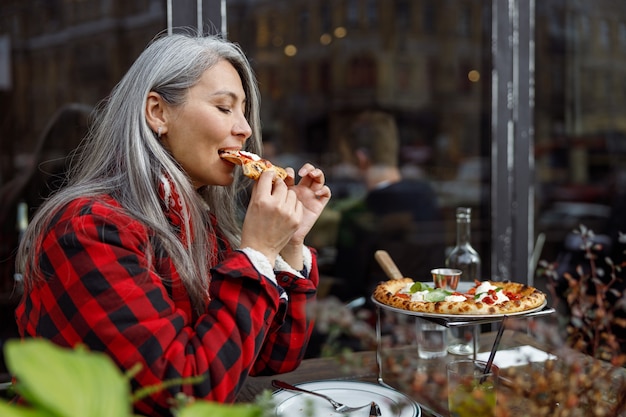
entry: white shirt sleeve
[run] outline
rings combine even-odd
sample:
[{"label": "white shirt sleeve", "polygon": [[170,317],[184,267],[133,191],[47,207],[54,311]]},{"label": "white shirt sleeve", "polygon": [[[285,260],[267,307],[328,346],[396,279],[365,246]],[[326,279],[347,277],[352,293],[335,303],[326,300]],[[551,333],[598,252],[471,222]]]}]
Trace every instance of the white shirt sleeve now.
[{"label": "white shirt sleeve", "polygon": [[270,262],[265,255],[260,252],[248,247],[239,250],[247,255],[253,265],[260,273],[268,278],[272,282],[276,285],[278,285],[275,273]]},{"label": "white shirt sleeve", "polygon": [[291,267],[279,254],[276,260],[274,269],[277,271],[284,271],[292,273],[297,276],[301,278],[307,278],[312,265],[312,255],[310,250],[307,246],[303,245],[303,251],[302,249],[304,269],[303,271],[298,271]]}]

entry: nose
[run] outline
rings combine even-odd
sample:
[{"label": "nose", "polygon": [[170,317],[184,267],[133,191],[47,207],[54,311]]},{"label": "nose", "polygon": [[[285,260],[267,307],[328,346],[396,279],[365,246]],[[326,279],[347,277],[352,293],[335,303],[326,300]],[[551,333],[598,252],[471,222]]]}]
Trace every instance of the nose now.
[{"label": "nose", "polygon": [[245,116],[242,114],[237,120],[234,124],[232,130],[233,135],[241,137],[245,139],[249,138],[252,134],[252,129]]}]

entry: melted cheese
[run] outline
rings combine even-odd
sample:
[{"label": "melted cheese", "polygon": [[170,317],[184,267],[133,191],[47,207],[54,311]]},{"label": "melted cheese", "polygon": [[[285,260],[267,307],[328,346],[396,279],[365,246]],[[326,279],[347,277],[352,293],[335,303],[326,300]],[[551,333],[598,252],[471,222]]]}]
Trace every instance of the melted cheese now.
[{"label": "melted cheese", "polygon": [[240,154],[246,156],[251,159],[255,161],[259,161],[261,158],[257,155],[253,153],[245,151],[239,151]]},{"label": "melted cheese", "polygon": [[411,301],[415,302],[418,301],[425,301],[424,296],[429,292],[428,290],[416,292],[412,294],[410,290],[413,284],[409,283],[403,288],[398,292],[409,295],[411,297]]},{"label": "melted cheese", "polygon": [[451,296],[447,296],[445,299],[446,302],[463,302],[467,300],[467,299],[465,296],[461,295],[449,295]]},{"label": "melted cheese", "polygon": [[[499,288],[493,285],[486,281],[480,284],[477,288],[475,294],[476,294],[475,301],[481,301],[490,294],[487,293],[491,290],[496,290]],[[505,295],[503,291],[497,291],[496,293],[497,299],[493,300],[495,304],[499,304],[509,300],[509,298]]]}]

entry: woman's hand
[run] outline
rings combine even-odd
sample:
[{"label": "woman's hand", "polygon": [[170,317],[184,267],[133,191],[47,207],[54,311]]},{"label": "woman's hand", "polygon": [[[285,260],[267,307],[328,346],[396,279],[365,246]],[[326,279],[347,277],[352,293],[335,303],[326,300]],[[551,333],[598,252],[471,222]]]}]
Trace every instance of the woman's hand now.
[{"label": "woman's hand", "polygon": [[[242,231],[241,248],[248,247],[263,253],[273,266],[278,253],[293,239],[294,234],[300,230],[304,221],[303,210],[304,205],[299,199],[296,190],[291,189],[281,178],[272,183],[275,173],[268,171],[263,173],[259,179],[253,187],[249,204],[243,224]],[[293,177],[288,179],[293,184]]]},{"label": "woman's hand", "polygon": [[321,214],[331,197],[331,192],[328,186],[325,185],[325,179],[323,171],[309,163],[307,163],[299,170],[298,174],[301,178],[299,182],[295,185],[292,173],[292,168],[288,168],[289,175],[286,182],[290,190],[294,191],[303,207],[303,216],[298,228],[294,233],[289,243],[291,245],[300,245],[304,243],[305,238]]}]

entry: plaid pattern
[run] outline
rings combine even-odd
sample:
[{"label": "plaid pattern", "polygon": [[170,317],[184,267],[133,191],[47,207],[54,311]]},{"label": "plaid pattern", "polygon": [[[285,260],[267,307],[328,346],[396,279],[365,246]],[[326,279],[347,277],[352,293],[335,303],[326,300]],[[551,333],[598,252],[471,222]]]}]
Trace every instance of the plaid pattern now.
[{"label": "plaid pattern", "polygon": [[[147,416],[170,416],[168,399],[178,392],[213,401],[233,402],[247,375],[265,375],[294,370],[302,360],[312,327],[305,305],[315,298],[318,276],[315,257],[309,279],[302,279],[286,272],[277,272],[278,287],[257,271],[244,253],[233,250],[220,239],[218,262],[211,270],[210,300],[204,313],[199,316],[192,309],[190,300],[173,264],[151,239],[151,232],[141,223],[118,210],[119,206],[110,196],[98,199],[77,199],[59,212],[36,250],[43,274],[39,283],[27,288],[15,314],[22,337],[45,337],[62,346],[88,345],[89,349],[106,352],[124,370],[140,362],[144,369],[132,379],[133,390],[174,378],[205,375],[204,382],[192,386],[182,385],[153,395],[135,404],[135,411]],[[170,219],[181,219],[180,214],[167,209]],[[289,302],[279,299],[282,291],[288,292]],[[218,236],[212,235],[213,243],[217,243]]]}]

